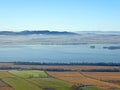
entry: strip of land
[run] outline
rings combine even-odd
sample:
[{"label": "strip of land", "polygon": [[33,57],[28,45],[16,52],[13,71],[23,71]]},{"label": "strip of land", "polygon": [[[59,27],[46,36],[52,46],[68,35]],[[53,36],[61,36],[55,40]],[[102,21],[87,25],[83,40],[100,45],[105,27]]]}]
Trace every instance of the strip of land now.
[{"label": "strip of land", "polygon": [[[12,62],[3,62],[5,63],[0,63],[0,67],[1,71],[0,72],[1,86],[5,84],[5,87],[9,88],[9,90],[20,90],[19,88],[23,87],[22,88],[22,90],[32,90],[34,87],[34,90],[75,90],[71,88],[73,87],[77,87],[73,85],[78,85],[84,90],[120,90],[120,66],[117,64],[110,64],[105,66],[105,64],[99,65],[91,64],[83,65],[79,64],[75,65],[61,64],[43,64],[37,63],[39,64],[34,63],[32,64],[28,62],[28,64],[20,63],[20,64]],[[1,88],[0,90],[6,90]],[[89,88],[89,89],[84,88],[86,87]],[[96,88],[94,89],[90,89],[91,88]],[[21,85],[21,83],[23,84],[25,85]]]}]

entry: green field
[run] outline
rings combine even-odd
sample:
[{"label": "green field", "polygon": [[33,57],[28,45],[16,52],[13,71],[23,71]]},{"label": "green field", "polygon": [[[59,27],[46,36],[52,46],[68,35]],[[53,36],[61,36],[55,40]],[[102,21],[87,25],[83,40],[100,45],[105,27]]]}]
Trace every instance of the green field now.
[{"label": "green field", "polygon": [[5,78],[4,81],[6,82],[13,87],[14,87],[15,90],[34,90],[32,89],[37,90],[42,90],[42,89],[38,87],[38,86],[31,83],[23,79],[16,77],[14,78]]},{"label": "green field", "polygon": [[27,79],[25,78],[45,78],[49,76],[43,71],[37,70],[13,70],[9,71],[9,72],[19,77]]},{"label": "green field", "polygon": [[71,84],[66,82],[53,78],[41,78],[37,79],[30,79],[30,81],[38,85],[43,88],[47,87],[50,88],[54,88],[56,90],[71,90],[71,88],[69,88],[73,85]]}]

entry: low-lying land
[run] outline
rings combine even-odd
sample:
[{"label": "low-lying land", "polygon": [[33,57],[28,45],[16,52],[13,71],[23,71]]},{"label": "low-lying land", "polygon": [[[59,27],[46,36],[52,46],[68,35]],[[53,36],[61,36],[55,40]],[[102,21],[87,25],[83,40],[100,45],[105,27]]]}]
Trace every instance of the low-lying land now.
[{"label": "low-lying land", "polygon": [[[107,65],[109,66],[101,65],[61,65],[48,65],[44,64],[38,65],[25,65],[12,63],[6,62],[8,63],[0,63],[0,68],[5,70],[1,70],[0,73],[0,90],[40,90],[120,90],[120,72],[114,72],[114,71],[114,69],[120,70],[120,66],[118,65],[112,65],[114,66]],[[103,72],[99,70],[106,70],[106,69],[108,70],[106,73],[105,71]],[[95,69],[98,72],[93,71],[89,71]],[[109,70],[112,70],[113,70],[112,72],[109,72]],[[88,71],[90,72],[87,72]]]}]

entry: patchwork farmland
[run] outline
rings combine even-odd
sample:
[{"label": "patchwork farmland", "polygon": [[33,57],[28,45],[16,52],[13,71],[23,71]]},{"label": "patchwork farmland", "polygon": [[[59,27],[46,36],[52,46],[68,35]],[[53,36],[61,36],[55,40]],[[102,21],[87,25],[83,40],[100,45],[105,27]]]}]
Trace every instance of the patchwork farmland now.
[{"label": "patchwork farmland", "polygon": [[[118,72],[99,72],[99,70],[119,70],[119,66],[91,66],[85,65],[87,66],[71,65],[16,65],[12,63],[4,63],[1,65],[0,76],[0,90],[120,90],[120,73]],[[94,69],[98,70],[98,72],[93,72],[95,71],[89,72],[86,71],[94,70]],[[82,70],[86,70],[85,72]]]},{"label": "patchwork farmland", "polygon": [[0,71],[0,77],[3,81],[9,85],[10,85],[9,87],[3,83],[1,84],[0,82],[1,86],[3,84],[6,89],[2,89],[2,87],[0,90],[34,90],[32,89],[37,90],[71,90],[71,88],[72,84],[61,80],[56,79],[51,77],[46,73],[43,71],[32,70],[20,71],[16,70],[13,70],[9,71]]}]

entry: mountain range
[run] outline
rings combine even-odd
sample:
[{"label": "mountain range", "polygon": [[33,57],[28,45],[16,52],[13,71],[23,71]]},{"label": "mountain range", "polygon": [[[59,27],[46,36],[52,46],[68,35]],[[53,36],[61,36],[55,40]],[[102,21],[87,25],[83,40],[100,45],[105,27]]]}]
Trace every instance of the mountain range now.
[{"label": "mountain range", "polygon": [[16,32],[12,31],[0,31],[0,35],[28,35],[37,34],[50,35],[76,35],[78,33],[64,31],[61,32],[57,31],[41,30],[37,31],[32,30],[34,31],[25,30],[25,31]]}]

